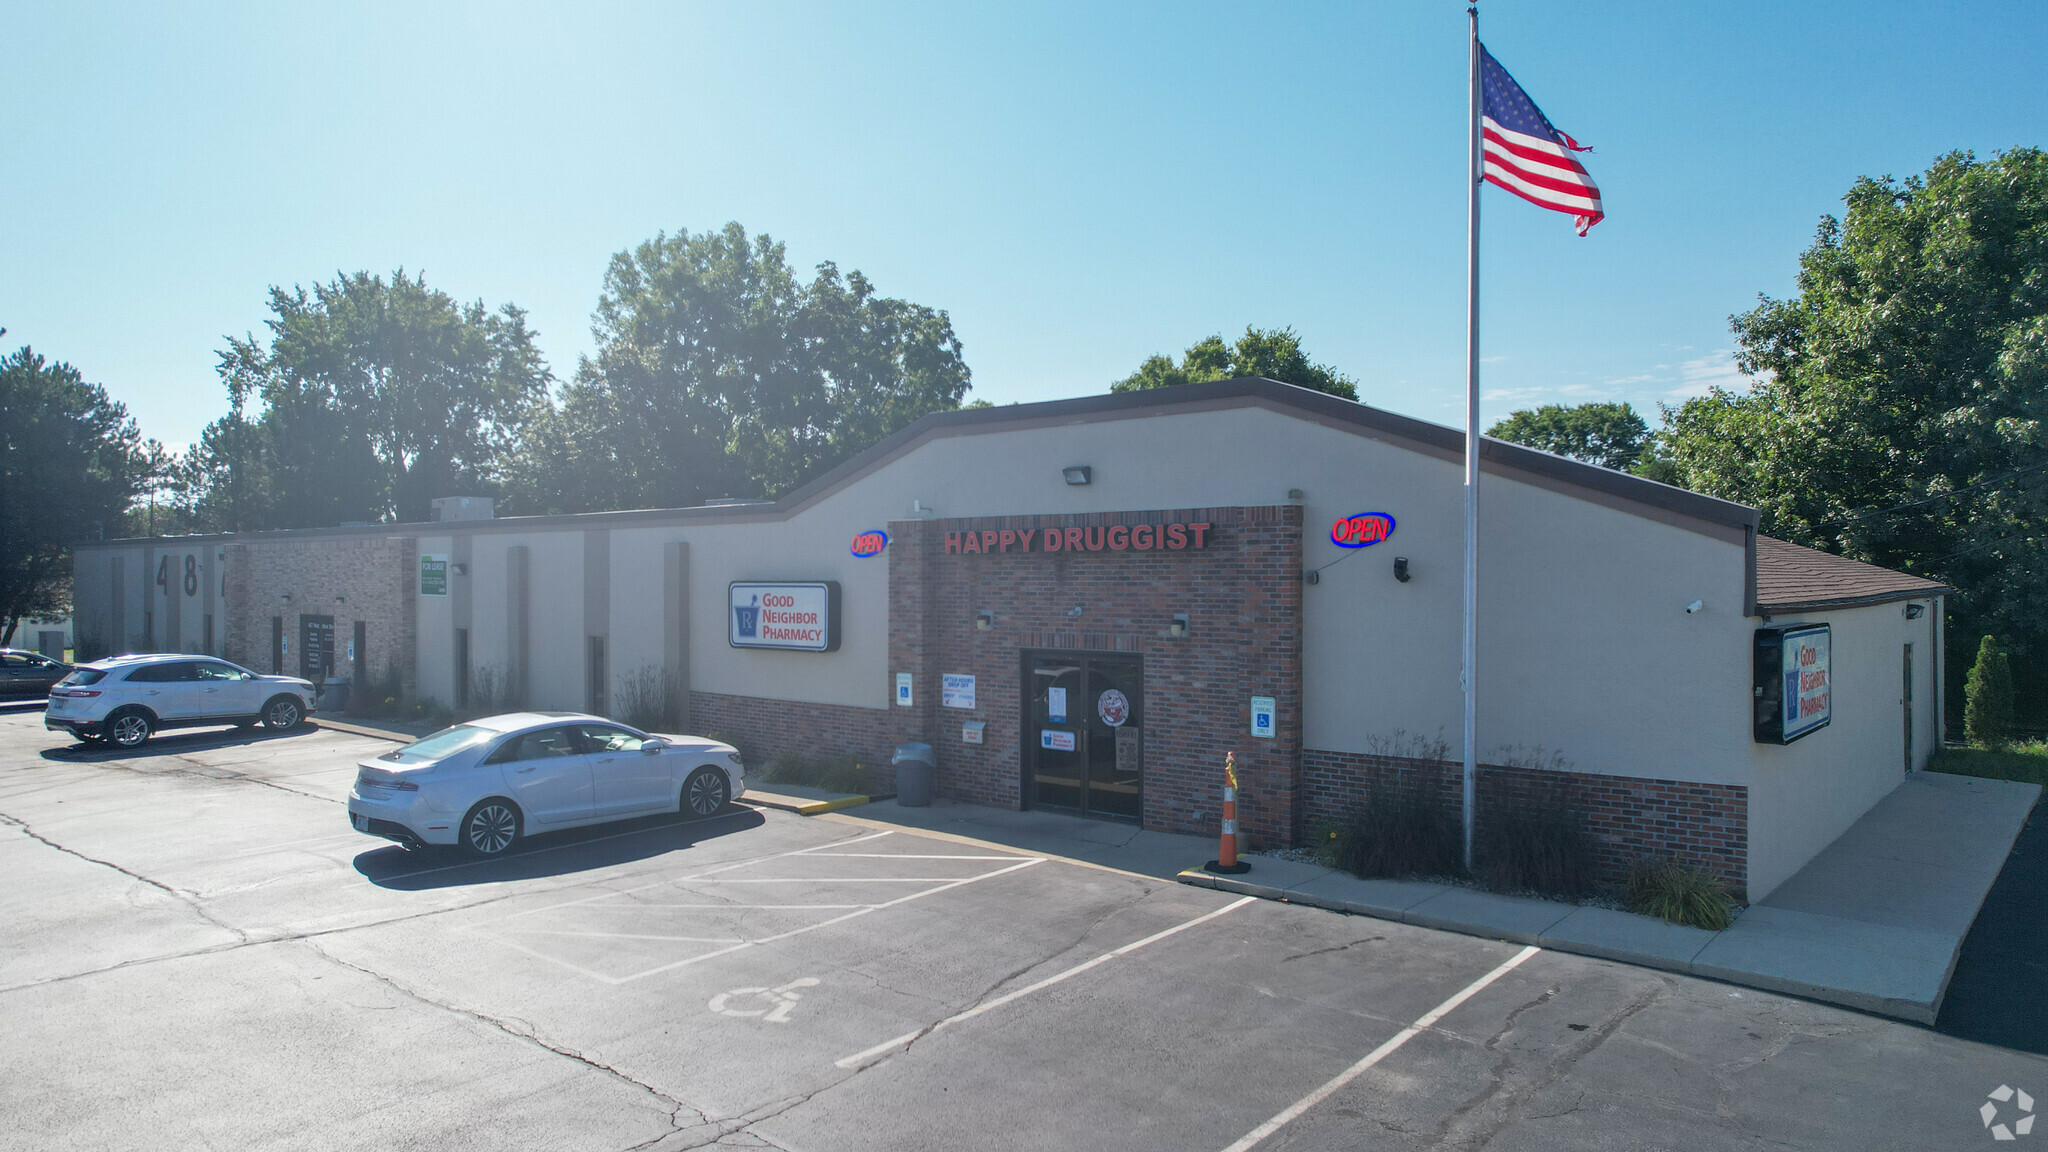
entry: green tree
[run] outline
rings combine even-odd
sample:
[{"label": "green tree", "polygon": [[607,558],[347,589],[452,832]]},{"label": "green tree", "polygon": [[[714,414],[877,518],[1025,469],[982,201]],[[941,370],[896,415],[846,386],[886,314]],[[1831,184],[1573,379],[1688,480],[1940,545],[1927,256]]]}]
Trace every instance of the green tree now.
[{"label": "green tree", "polygon": [[929,412],[957,408],[971,378],[946,312],[878,295],[866,277],[825,262],[805,284],[790,267],[782,244],[731,223],[718,232],[663,234],[611,259],[593,322],[597,351],[582,361],[558,408],[535,419],[524,432],[513,488],[517,507],[531,512],[691,505],[716,496],[777,496]]},{"label": "green tree", "polygon": [[1628,403],[1592,402],[1574,406],[1555,404],[1513,412],[1490,428],[1487,435],[1620,471],[1633,471],[1643,459],[1651,435],[1647,424]]},{"label": "green tree", "polygon": [[509,303],[489,312],[481,301],[464,304],[400,270],[388,279],[361,271],[306,289],[271,288],[268,345],[252,335],[230,340],[218,367],[232,407],[177,464],[182,501],[199,525],[229,530],[330,525],[351,520],[425,520],[434,497],[492,490],[517,426],[545,400],[550,380],[522,311]]},{"label": "green tree", "polygon": [[1356,401],[1356,383],[1328,365],[1313,363],[1302,349],[1300,339],[1292,328],[1256,329],[1249,326],[1234,344],[1226,344],[1220,335],[1208,336],[1189,347],[1178,362],[1166,355],[1149,356],[1131,375],[1110,385],[1113,392],[1134,391],[1240,377],[1261,377],[1312,389]]},{"label": "green tree", "polygon": [[1975,662],[1966,676],[1965,735],[1971,743],[1986,746],[2001,746],[2010,739],[2014,718],[2014,693],[2008,657],[1993,636],[1987,635],[1982,638]]},{"label": "green tree", "polygon": [[[1962,153],[1945,155],[1918,177],[1859,180],[1848,193],[1844,218],[1826,218],[1800,261],[1796,297],[1764,300],[1733,320],[1738,366],[1757,380],[1749,390],[1721,389],[1667,412],[1659,446],[1686,486],[1760,507],[1765,531],[1828,551],[1944,580],[1956,589],[1954,637],[1993,631],[2009,638],[2017,655],[2041,654],[2048,631],[2048,443],[2048,153],[2021,147],[1984,161]],[[1965,647],[1949,654],[1958,664],[1969,658]]]},{"label": "green tree", "polygon": [[99,385],[85,383],[77,370],[64,362],[50,363],[26,346],[0,360],[0,496],[0,645],[10,644],[22,619],[66,615],[70,610],[71,547],[76,540],[124,535],[124,518],[134,500],[152,486],[162,459],[160,445],[144,439],[123,405],[111,400]]}]

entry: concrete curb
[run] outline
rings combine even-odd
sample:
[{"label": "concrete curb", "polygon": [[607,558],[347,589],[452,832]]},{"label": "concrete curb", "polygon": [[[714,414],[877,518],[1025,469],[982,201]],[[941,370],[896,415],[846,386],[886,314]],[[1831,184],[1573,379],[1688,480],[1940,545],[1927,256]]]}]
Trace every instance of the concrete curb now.
[{"label": "concrete curb", "polygon": [[310,721],[317,727],[401,743],[410,743],[420,738],[420,736],[403,730],[368,726],[358,723],[336,720],[316,714]]},{"label": "concrete curb", "polygon": [[805,816],[813,816],[868,804],[872,798],[865,795],[848,795],[829,800],[821,800],[747,788],[736,800],[740,803],[768,807],[791,812]]}]

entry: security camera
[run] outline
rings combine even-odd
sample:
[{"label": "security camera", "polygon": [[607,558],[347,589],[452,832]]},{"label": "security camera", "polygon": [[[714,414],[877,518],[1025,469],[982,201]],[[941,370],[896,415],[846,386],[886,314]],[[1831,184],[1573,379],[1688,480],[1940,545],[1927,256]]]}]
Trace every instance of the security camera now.
[{"label": "security camera", "polygon": [[1704,606],[1703,600],[1696,599],[1687,605],[1685,609],[1686,613],[1693,614],[1702,610]]}]

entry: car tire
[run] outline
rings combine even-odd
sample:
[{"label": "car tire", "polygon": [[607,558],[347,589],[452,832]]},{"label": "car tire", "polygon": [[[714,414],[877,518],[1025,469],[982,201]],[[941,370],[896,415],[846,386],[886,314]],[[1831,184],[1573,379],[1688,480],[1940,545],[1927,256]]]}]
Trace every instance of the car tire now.
[{"label": "car tire", "polygon": [[712,817],[723,811],[730,801],[730,785],[724,773],[714,768],[698,768],[688,777],[683,787],[680,802],[681,811],[687,818],[700,819]]},{"label": "car tire", "polygon": [[130,707],[117,710],[103,723],[101,739],[115,746],[123,748],[135,748],[146,742],[155,730],[155,723],[147,711],[141,708]]},{"label": "car tire", "polygon": [[459,827],[458,842],[462,851],[473,858],[486,859],[499,857],[509,853],[521,838],[522,821],[517,806],[504,798],[492,797],[480,801],[469,810]]},{"label": "car tire", "polygon": [[262,715],[265,727],[274,731],[284,731],[298,726],[306,718],[303,703],[296,697],[286,694],[282,694],[265,703]]}]

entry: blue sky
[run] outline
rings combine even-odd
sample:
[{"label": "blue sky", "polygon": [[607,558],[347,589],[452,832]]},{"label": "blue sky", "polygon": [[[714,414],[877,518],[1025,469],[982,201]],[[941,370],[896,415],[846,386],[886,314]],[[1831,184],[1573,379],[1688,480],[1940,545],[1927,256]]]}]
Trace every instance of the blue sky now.
[{"label": "blue sky", "polygon": [[[884,292],[950,311],[981,397],[1002,404],[1099,392],[1147,356],[1248,325],[1294,325],[1313,354],[1357,378],[1365,402],[1448,424],[1462,421],[1465,54],[1463,5],[1450,0],[1341,4],[1163,4],[162,5],[0,4],[5,175],[0,181],[0,327],[107,386],[157,438],[187,443],[226,405],[212,366],[225,335],[261,328],[267,288],[404,265],[459,297],[527,307],[557,377],[573,373],[609,255],[659,232],[741,223],[782,240],[800,267],[827,259],[867,273]],[[1646,409],[1733,378],[1726,316],[1792,289],[1797,255],[1855,177],[1919,172],[1943,151],[2043,144],[2048,7],[2035,2],[1661,4],[1519,0],[1484,5],[1481,36],[1557,125],[1596,149],[1585,161],[1605,193],[1609,218],[1582,241],[1564,217],[1486,190],[1484,305],[1486,418],[1534,403],[1616,397]]]}]

